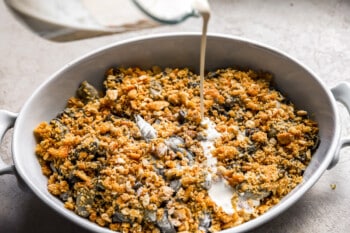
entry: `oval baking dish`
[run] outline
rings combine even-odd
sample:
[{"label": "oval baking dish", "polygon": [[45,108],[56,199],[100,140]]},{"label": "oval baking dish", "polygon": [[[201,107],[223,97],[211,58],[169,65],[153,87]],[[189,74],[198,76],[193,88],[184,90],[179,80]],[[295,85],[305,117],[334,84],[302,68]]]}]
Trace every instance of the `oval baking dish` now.
[{"label": "oval baking dish", "polygon": [[[68,98],[75,95],[76,90],[82,81],[86,80],[93,85],[102,89],[103,75],[108,68],[118,66],[138,66],[142,68],[149,68],[155,65],[163,67],[188,67],[198,73],[199,65],[199,58],[200,34],[186,33],[177,33],[148,36],[116,43],[88,54],[68,64],[50,77],[45,83],[40,86],[26,102],[18,114],[0,110],[0,132],[1,138],[7,130],[14,126],[12,149],[14,166],[5,164],[0,159],[0,174],[11,173],[16,171],[33,192],[45,203],[68,219],[94,232],[113,232],[78,216],[73,212],[65,208],[60,200],[50,194],[47,189],[47,179],[42,173],[35,151],[36,141],[32,130],[42,121],[48,121],[53,118],[64,109]],[[304,180],[278,204],[262,215],[255,219],[233,228],[228,229],[221,232],[242,232],[253,229],[279,215],[294,203],[309,189],[314,185],[326,169],[333,167],[338,160],[339,149],[350,144],[350,139],[341,138],[340,134],[341,128],[336,100],[342,101],[349,110],[350,104],[350,86],[346,83],[342,83],[330,90],[325,85],[320,78],[309,69],[288,55],[270,47],[254,42],[226,35],[210,34],[207,40],[206,70],[214,70],[218,68],[235,66],[246,67],[256,70],[266,70],[274,75],[274,86],[286,96],[300,109],[305,109],[319,125],[320,144],[304,174]]]}]

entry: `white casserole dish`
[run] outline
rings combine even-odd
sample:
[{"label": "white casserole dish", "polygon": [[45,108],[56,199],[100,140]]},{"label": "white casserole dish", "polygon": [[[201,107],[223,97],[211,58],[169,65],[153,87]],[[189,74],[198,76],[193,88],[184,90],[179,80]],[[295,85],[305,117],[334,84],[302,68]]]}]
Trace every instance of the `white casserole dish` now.
[{"label": "white casserole dish", "polygon": [[[184,33],[186,34],[177,33],[148,36],[116,43],[95,51],[68,64],[50,77],[45,83],[40,86],[26,102],[18,114],[0,110],[0,134],[1,138],[9,127],[14,126],[12,145],[12,149],[14,165],[8,165],[0,160],[0,174],[11,173],[16,171],[28,186],[38,197],[52,208],[70,220],[94,232],[112,232],[93,223],[86,219],[80,217],[64,207],[62,202],[47,191],[47,178],[42,174],[41,169],[34,151],[36,143],[32,130],[41,122],[50,120],[63,110],[69,97],[74,95],[80,83],[85,80],[98,87],[102,87],[103,73],[112,66],[139,66],[146,69],[154,65],[164,67],[188,67],[198,73],[199,63],[200,34]],[[330,90],[312,71],[288,55],[270,47],[254,42],[231,36],[209,34],[207,44],[206,70],[213,70],[219,68],[237,66],[268,71],[274,75],[274,85],[299,108],[307,110],[319,124],[320,145],[314,154],[311,162],[304,174],[304,181],[299,185],[278,204],[260,217],[233,228],[221,232],[243,232],[259,226],[280,214],[293,204],[309,189],[314,185],[326,169],[333,167],[338,160],[339,150],[350,143],[350,139],[341,138],[340,134],[341,128],[336,100],[342,101],[349,110],[350,106],[350,87],[348,83],[342,83]]]}]

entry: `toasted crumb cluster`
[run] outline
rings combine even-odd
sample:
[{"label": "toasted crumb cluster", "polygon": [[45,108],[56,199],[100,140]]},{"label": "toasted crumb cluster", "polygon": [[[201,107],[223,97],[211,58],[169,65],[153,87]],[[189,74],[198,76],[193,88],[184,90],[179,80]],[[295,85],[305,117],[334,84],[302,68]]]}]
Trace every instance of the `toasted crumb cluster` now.
[{"label": "toasted crumb cluster", "polygon": [[[204,86],[205,117],[214,125],[218,136],[213,142],[209,157],[203,146],[210,136],[208,124],[203,124],[200,114],[199,76],[186,69],[161,69],[157,67],[147,70],[133,68],[111,68],[106,72],[103,92],[98,91],[85,80],[78,89],[76,97],[70,98],[64,111],[49,122],[41,122],[34,131],[38,141],[36,150],[43,172],[48,178],[48,191],[63,201],[65,207],[101,226],[120,232],[150,232],[154,233],[193,232],[215,232],[241,224],[262,214],[276,204],[302,181],[302,176],[318,143],[318,130],[317,123],[309,119],[307,111],[297,109],[279,92],[271,86],[271,75],[263,72],[245,71],[228,68],[206,74]],[[229,188],[232,212],[228,212],[209,195],[219,181]]]}]

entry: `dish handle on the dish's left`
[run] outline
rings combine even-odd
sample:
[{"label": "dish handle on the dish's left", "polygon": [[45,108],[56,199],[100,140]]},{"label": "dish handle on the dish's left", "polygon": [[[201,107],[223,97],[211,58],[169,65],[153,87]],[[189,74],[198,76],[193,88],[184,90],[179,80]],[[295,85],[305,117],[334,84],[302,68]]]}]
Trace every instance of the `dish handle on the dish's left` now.
[{"label": "dish handle on the dish's left", "polygon": [[[17,118],[17,115],[18,114],[3,110],[0,110],[0,144],[7,130],[14,126],[14,124]],[[14,171],[14,165],[8,164],[6,164],[2,159],[0,154],[0,175],[4,174],[13,173]]]},{"label": "dish handle on the dish's left", "polygon": [[[336,86],[331,89],[331,91],[333,94],[336,100],[343,104],[347,109],[350,114],[350,83],[346,82],[342,82]],[[350,146],[350,137],[341,138],[338,149],[335,154],[333,159],[328,168],[329,169],[330,169],[336,165],[339,160],[339,153],[340,149],[346,146]]]}]

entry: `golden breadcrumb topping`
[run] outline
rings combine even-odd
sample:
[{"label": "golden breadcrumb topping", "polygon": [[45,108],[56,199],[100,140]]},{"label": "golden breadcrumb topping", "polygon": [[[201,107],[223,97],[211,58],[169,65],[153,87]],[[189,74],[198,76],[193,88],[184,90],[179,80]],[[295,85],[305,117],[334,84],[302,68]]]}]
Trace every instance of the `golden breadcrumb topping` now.
[{"label": "golden breadcrumb topping", "polygon": [[[148,71],[133,67],[129,68],[111,68],[105,73],[104,91],[99,91],[85,80],[77,90],[77,95],[69,99],[66,108],[55,118],[48,122],[41,122],[34,131],[38,142],[36,150],[44,175],[48,177],[48,191],[63,201],[65,207],[101,226],[122,232],[150,232],[154,233],[193,232],[215,232],[241,224],[266,212],[301,182],[303,174],[318,143],[318,124],[309,118],[306,111],[298,109],[271,85],[272,76],[268,73],[228,68],[210,72],[205,76],[204,89],[205,116],[213,125],[217,137],[211,139],[210,127],[202,121],[200,114],[199,76],[187,69],[154,67]],[[212,198],[211,192],[218,186],[219,181],[229,190],[230,211]],[[209,152],[204,147],[206,142],[212,143]]]}]

